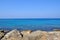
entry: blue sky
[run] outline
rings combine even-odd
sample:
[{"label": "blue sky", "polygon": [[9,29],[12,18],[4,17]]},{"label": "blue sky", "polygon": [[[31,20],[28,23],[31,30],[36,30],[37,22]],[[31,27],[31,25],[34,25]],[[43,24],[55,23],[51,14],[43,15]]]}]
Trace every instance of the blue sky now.
[{"label": "blue sky", "polygon": [[0,18],[60,18],[60,0],[0,0]]}]

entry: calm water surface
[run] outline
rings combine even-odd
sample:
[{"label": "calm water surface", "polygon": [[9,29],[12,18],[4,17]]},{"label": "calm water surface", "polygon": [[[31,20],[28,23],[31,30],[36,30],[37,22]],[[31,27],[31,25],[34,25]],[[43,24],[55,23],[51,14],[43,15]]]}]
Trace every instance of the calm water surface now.
[{"label": "calm water surface", "polygon": [[0,29],[5,29],[3,30],[7,29],[10,30],[14,29],[25,30],[44,30],[49,31],[55,29],[60,29],[60,19],[0,19]]}]

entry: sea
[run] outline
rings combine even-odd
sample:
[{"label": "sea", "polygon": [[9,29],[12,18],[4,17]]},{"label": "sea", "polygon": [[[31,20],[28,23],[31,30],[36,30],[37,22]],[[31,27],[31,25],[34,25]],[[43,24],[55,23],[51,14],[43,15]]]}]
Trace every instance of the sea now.
[{"label": "sea", "polygon": [[0,30],[11,30],[15,29],[22,30],[38,30],[51,31],[55,29],[60,29],[60,18],[35,18],[33,19],[0,19]]}]

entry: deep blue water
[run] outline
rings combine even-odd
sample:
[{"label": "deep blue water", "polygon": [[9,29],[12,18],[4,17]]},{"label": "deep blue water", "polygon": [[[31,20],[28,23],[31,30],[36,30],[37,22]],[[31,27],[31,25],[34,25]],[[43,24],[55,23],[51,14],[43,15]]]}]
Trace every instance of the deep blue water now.
[{"label": "deep blue water", "polygon": [[14,29],[25,30],[44,30],[49,31],[55,29],[60,29],[60,19],[0,19],[0,29],[2,29],[6,30],[6,29],[10,30]]}]

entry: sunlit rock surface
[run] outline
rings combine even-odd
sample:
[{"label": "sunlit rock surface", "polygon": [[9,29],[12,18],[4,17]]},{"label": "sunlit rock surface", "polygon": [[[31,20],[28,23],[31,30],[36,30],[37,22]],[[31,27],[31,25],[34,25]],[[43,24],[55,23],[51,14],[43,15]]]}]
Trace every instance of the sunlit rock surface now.
[{"label": "sunlit rock surface", "polygon": [[19,31],[17,30],[13,30],[11,31],[4,36],[1,40],[21,40],[22,36],[21,36]]},{"label": "sunlit rock surface", "polygon": [[60,31],[51,31],[49,32],[37,30],[38,31],[33,31],[33,32],[30,30],[25,31],[21,31],[21,32],[17,30],[13,30],[9,32],[0,40],[60,40]]},{"label": "sunlit rock surface", "polygon": [[24,35],[22,36],[27,35],[28,35],[33,31],[29,30],[25,30],[25,31],[20,32]]},{"label": "sunlit rock surface", "polygon": [[51,31],[53,32],[48,32],[48,38],[47,36],[48,40],[60,40],[60,31]]}]

